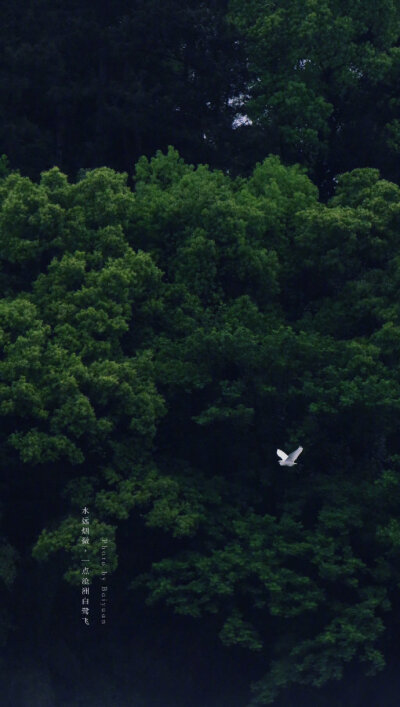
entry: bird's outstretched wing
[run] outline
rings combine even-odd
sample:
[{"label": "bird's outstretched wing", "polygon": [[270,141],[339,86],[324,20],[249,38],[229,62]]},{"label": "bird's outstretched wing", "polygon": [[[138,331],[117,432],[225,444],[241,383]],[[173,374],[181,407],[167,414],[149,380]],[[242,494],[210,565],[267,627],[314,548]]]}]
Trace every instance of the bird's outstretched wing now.
[{"label": "bird's outstretched wing", "polygon": [[286,460],[288,457],[288,455],[286,453],[279,449],[277,449],[277,454],[282,460]]},{"label": "bird's outstretched wing", "polygon": [[300,446],[293,452],[288,455],[288,459],[294,462],[299,456],[303,450],[303,447]]}]

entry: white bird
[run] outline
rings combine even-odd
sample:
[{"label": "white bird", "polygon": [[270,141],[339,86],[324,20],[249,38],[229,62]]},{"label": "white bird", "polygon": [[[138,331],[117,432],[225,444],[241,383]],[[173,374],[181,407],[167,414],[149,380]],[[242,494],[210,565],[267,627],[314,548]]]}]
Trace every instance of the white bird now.
[{"label": "white bird", "polygon": [[277,449],[277,455],[282,459],[278,462],[282,466],[292,466],[296,464],[296,460],[304,449],[300,446],[294,451],[288,455],[280,449]]}]

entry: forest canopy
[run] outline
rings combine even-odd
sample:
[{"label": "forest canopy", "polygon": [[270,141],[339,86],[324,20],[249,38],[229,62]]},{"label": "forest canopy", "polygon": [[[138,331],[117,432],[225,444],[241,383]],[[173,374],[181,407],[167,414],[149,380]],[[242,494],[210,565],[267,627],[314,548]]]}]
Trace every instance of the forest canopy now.
[{"label": "forest canopy", "polygon": [[[397,706],[399,689],[400,407],[400,4],[394,0],[156,0],[26,0],[2,0],[0,18],[0,582],[0,679],[3,707],[126,707],[240,707],[273,704],[277,707]],[[100,588],[102,548],[106,542],[110,585],[107,626],[83,625],[80,609],[82,511],[90,508],[90,543],[86,551],[95,590]],[[304,448],[297,467],[279,467],[276,449],[290,450]]]},{"label": "forest canopy", "polygon": [[[399,365],[400,189],[373,169],[356,169],[338,177],[335,193],[325,204],[302,166],[284,166],[276,155],[267,158],[247,177],[232,177],[221,171],[188,164],[172,149],[136,163],[133,188],[127,185],[127,175],[106,167],[83,171],[75,183],[56,167],[42,173],[39,183],[6,168],[0,183],[1,344],[0,372],[2,540],[0,575],[3,585],[2,641],[18,622],[10,590],[20,574],[29,579],[33,562],[56,569],[73,587],[79,583],[80,510],[85,504],[92,510],[90,555],[94,575],[100,575],[99,550],[102,538],[110,540],[110,569],[119,571],[134,603],[140,597],[196,621],[210,615],[222,643],[256,657],[258,674],[251,704],[271,704],[283,688],[298,685],[319,687],[343,676],[349,664],[359,663],[367,674],[377,673],[397,648],[399,561],[400,370]],[[302,443],[301,468],[283,469],[277,464],[276,445],[289,451]],[[49,626],[52,612],[41,620]],[[19,519],[26,516],[22,536]]]},{"label": "forest canopy", "polygon": [[400,4],[395,0],[318,0],[188,0],[183,4],[177,0],[116,0],[106,5],[100,0],[43,0],[20,3],[4,0],[0,28],[0,150],[8,155],[12,166],[37,179],[42,170],[57,166],[74,178],[79,169],[106,166],[131,174],[132,167],[142,155],[153,156],[158,148],[165,152],[172,143],[188,163],[205,163],[238,174],[250,175],[256,163],[271,154],[278,154],[286,165],[296,162],[306,165],[325,198],[332,195],[335,175],[365,166],[378,168],[383,177],[399,183],[400,120],[398,87],[400,76]]}]

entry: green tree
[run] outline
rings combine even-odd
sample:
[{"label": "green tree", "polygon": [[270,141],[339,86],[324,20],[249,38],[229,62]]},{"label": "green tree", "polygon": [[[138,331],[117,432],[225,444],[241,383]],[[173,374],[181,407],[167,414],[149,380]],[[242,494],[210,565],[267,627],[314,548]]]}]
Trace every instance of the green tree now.
[{"label": "green tree", "polygon": [[[102,536],[109,539],[110,565],[132,589],[129,600],[135,608],[144,597],[216,630],[225,646],[253,653],[258,675],[253,704],[271,704],[283,689],[299,686],[318,688],[347,676],[349,667],[360,664],[369,675],[383,670],[388,653],[396,652],[397,596],[400,579],[398,510],[399,506],[400,327],[397,297],[399,257],[397,241],[400,189],[368,168],[341,175],[334,197],[325,205],[301,166],[285,167],[273,156],[257,166],[249,178],[232,178],[220,171],[187,165],[173,148],[137,163],[134,192],[127,185],[127,176],[106,168],[85,171],[74,185],[56,168],[43,173],[39,184],[12,172],[0,184],[1,274],[4,295],[0,302],[0,373],[2,535],[5,552],[0,572],[6,582],[32,576],[32,557],[73,585],[79,583],[80,507],[88,504],[93,515],[90,553],[94,575],[100,574],[99,551]],[[275,450],[302,443],[301,467],[283,470],[277,463]],[[33,512],[26,512],[30,496],[40,488]]]},{"label": "green tree", "polygon": [[243,109],[253,119],[253,126],[241,128],[243,133],[253,133],[253,152],[259,160],[260,151],[278,153],[286,163],[299,162],[309,167],[313,176],[326,192],[332,193],[332,180],[336,174],[358,167],[378,167],[386,177],[399,181],[398,160],[399,134],[397,85],[400,65],[399,60],[400,17],[398,4],[392,0],[349,4],[340,0],[305,0],[274,2],[231,0],[230,7],[232,21],[245,37],[245,45],[250,71],[248,98]]}]

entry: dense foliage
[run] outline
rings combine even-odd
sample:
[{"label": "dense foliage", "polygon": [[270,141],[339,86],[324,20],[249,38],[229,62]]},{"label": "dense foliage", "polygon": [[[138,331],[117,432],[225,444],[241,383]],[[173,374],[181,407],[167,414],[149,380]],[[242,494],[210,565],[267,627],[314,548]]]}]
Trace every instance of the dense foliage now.
[{"label": "dense foliage", "polygon": [[190,160],[227,164],[235,109],[228,100],[242,90],[246,73],[245,58],[237,41],[237,32],[226,18],[227,0],[188,0],[184,3],[174,0],[115,0],[106,4],[100,0],[71,0],[32,0],[22,3],[4,0],[0,27],[0,145],[14,166],[30,176],[38,177],[39,173],[55,164],[74,176],[79,169],[106,165],[131,173],[135,162],[143,154],[154,154],[155,150],[173,144]]},{"label": "dense foliage", "polygon": [[[400,573],[399,555],[400,375],[399,245],[400,189],[373,169],[358,169],[340,176],[334,196],[325,204],[301,166],[284,167],[276,156],[259,163],[249,178],[232,178],[222,172],[187,164],[173,151],[137,161],[134,191],[127,186],[127,176],[104,167],[84,172],[74,184],[57,168],[42,173],[39,184],[12,171],[0,182],[0,236],[1,270],[0,333],[3,353],[0,363],[2,541],[0,575],[3,585],[3,642],[20,621],[11,590],[18,577],[30,581],[33,560],[57,584],[62,573],[75,590],[80,580],[80,515],[83,504],[92,508],[90,553],[94,575],[100,575],[99,552],[102,537],[108,537],[110,570],[117,568],[129,589],[127,602],[161,603],[178,614],[192,618],[194,628],[209,615],[222,643],[254,656],[257,675],[251,704],[269,704],[290,684],[319,687],[346,674],[345,670],[359,662],[367,674],[376,674],[395,651]],[[301,466],[283,470],[276,462],[276,445],[288,450],[302,443]],[[72,621],[81,621],[74,604],[67,608]],[[41,616],[45,632],[52,618]]]},{"label": "dense foliage", "polygon": [[[0,646],[0,682],[3,707],[99,707],[217,707],[273,704],[279,707],[398,705],[399,682],[400,486],[400,186],[400,4],[393,0],[187,0],[117,0],[111,3],[53,0],[3,1],[0,26],[0,161]],[[108,626],[100,626],[93,601],[90,631],[83,626],[79,603],[82,566],[81,513],[85,505],[91,512],[89,555],[94,590],[100,587],[102,547],[106,538],[110,594]],[[279,467],[276,446],[289,451],[301,444],[305,448],[296,468]]]},{"label": "dense foliage", "polygon": [[254,122],[252,130],[259,137],[255,138],[258,152],[262,141],[266,150],[279,154],[285,161],[306,164],[326,193],[331,191],[332,178],[337,174],[354,168],[378,167],[386,177],[399,181],[398,153],[400,148],[399,97],[397,89],[400,69],[400,7],[396,0],[373,0],[349,2],[341,0],[254,0],[247,2],[232,0],[230,5],[233,20],[244,36],[250,75],[247,110]]},{"label": "dense foliage", "polygon": [[7,154],[13,167],[32,177],[55,164],[74,177],[79,169],[106,165],[130,174],[137,159],[173,144],[188,162],[204,163],[248,176],[257,162],[274,153],[289,165],[296,161],[307,166],[315,183],[323,189],[323,197],[331,196],[334,175],[359,167],[376,167],[384,177],[399,182],[400,123],[398,90],[400,66],[400,8],[396,0],[359,0],[349,3],[342,0],[189,0],[183,4],[175,0],[118,0],[112,3],[41,0],[22,3],[4,0],[0,28],[0,149]]}]

